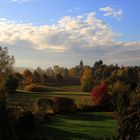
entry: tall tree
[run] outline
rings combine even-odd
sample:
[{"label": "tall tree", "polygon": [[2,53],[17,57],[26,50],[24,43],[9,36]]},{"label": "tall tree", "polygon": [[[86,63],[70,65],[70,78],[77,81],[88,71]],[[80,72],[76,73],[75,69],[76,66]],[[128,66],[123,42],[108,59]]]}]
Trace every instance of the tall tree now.
[{"label": "tall tree", "polygon": [[[0,87],[0,140],[13,140],[14,138],[13,128],[11,126],[11,121],[9,117],[6,105],[6,95],[7,95],[5,90],[2,90],[4,89]],[[9,55],[8,53],[8,49],[6,48],[0,47],[0,76],[1,80],[0,81],[0,86],[2,81],[3,82],[7,76],[12,70],[12,69],[14,62],[14,57]]]},{"label": "tall tree", "polygon": [[23,75],[23,83],[24,85],[28,85],[32,83],[33,79],[31,71],[29,69],[25,69],[27,70],[24,70]]},{"label": "tall tree", "polygon": [[41,76],[41,83],[45,85],[45,83],[46,85],[48,81],[48,77],[47,74],[43,73]]},{"label": "tall tree", "polygon": [[0,81],[3,79],[1,78],[7,75],[5,74],[8,74],[11,70],[12,72],[14,62],[15,62],[14,56],[10,56],[8,53],[8,48],[6,47],[0,47]]},{"label": "tall tree", "polygon": [[77,77],[78,76],[78,72],[76,67],[72,67],[74,68],[69,69],[69,76],[72,77]]},{"label": "tall tree", "polygon": [[88,67],[85,67],[85,68],[80,80],[81,82],[82,90],[85,91],[91,91],[91,90],[93,87],[93,81],[92,68]]},{"label": "tall tree", "polygon": [[33,79],[33,83],[41,83],[41,77],[39,73],[35,70],[33,73],[32,77]]}]

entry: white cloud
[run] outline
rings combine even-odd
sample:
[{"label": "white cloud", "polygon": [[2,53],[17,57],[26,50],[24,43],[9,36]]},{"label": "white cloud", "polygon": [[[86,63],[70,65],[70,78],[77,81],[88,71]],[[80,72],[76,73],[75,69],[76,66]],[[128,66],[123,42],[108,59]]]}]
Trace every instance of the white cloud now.
[{"label": "white cloud", "polygon": [[122,9],[118,9],[110,7],[103,7],[98,10],[104,12],[103,16],[109,16],[119,19],[123,16],[123,10]]},{"label": "white cloud", "polygon": [[112,46],[121,46],[119,45],[126,46],[134,46],[139,45],[139,42],[130,42],[128,43],[118,42],[114,40],[119,36],[119,34],[112,31],[111,27],[102,21],[96,18],[96,14],[94,13],[90,13],[82,16],[72,17],[68,16],[64,17],[61,19],[55,24],[51,25],[37,26],[33,26],[32,24],[28,24],[18,23],[13,21],[9,21],[5,19],[0,19],[0,42],[3,43],[14,44],[17,46],[25,43],[26,45],[29,44],[30,46],[40,50],[47,49],[51,51],[61,51],[63,52],[67,50],[70,50],[76,47],[85,48],[101,47]]},{"label": "white cloud", "polygon": [[[115,62],[121,58],[122,62],[129,60],[131,60],[127,58],[135,57],[137,59],[132,59],[132,61],[136,60],[140,60],[139,54],[136,53],[140,51],[140,41],[134,42],[125,42],[117,41],[117,39],[120,35],[119,33],[113,32],[112,28],[107,24],[101,20],[97,18],[95,13],[87,13],[89,14],[84,14],[80,16],[74,17],[67,16],[60,19],[57,23],[52,25],[36,26],[32,24],[28,24],[18,23],[14,21],[10,21],[3,18],[0,19],[0,45],[11,47],[9,46],[15,46],[15,48],[23,48],[28,50],[28,48],[32,48],[36,50],[42,50],[48,52],[53,52],[62,53],[71,52],[75,54],[82,54],[93,57],[93,53],[96,57],[97,55],[107,60]],[[128,56],[125,59],[124,56]]]},{"label": "white cloud", "polygon": [[41,50],[46,49],[50,51],[56,51],[63,52],[65,51],[74,49],[75,47],[86,48],[90,48],[100,46],[106,46],[111,45],[114,43],[114,39],[119,35],[116,33],[114,33],[108,25],[102,21],[96,18],[96,14],[94,13],[88,13],[90,14],[74,17],[66,16],[61,19],[55,24],[51,25],[37,26],[33,26],[32,24],[28,24],[18,23],[13,21],[9,21],[5,19],[1,19],[0,22],[0,42],[3,43],[8,43],[9,45],[13,45],[20,46],[25,44],[36,49],[37,49]]}]

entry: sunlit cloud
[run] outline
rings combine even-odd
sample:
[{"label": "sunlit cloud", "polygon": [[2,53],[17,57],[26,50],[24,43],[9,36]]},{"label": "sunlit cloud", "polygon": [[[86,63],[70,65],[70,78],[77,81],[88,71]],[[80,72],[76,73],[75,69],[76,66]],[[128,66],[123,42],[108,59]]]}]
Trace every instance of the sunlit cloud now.
[{"label": "sunlit cloud", "polygon": [[131,61],[140,60],[139,54],[136,53],[140,51],[140,41],[128,42],[117,41],[121,34],[114,32],[112,28],[106,23],[96,17],[96,13],[92,13],[84,14],[80,16],[73,17],[69,16],[63,17],[54,24],[50,25],[36,26],[31,23],[27,24],[8,20],[4,18],[0,18],[0,44],[4,46],[14,46],[17,48],[25,48],[25,49],[29,48],[40,51],[39,52],[44,51],[48,52],[65,54],[65,53],[69,52],[77,54],[86,54],[90,56],[94,54],[97,55],[100,50],[99,56],[101,54],[103,59],[110,61],[118,62],[115,61],[120,59],[124,62],[127,61],[128,57],[134,57]]}]

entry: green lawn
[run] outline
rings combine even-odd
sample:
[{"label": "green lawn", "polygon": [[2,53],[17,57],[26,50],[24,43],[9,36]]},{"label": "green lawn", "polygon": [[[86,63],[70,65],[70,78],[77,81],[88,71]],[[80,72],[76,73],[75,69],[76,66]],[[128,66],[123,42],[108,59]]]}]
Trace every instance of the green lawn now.
[{"label": "green lawn", "polygon": [[81,112],[83,113],[78,113],[63,115],[58,115],[51,121],[47,122],[44,124],[40,126],[32,132],[33,136],[34,134],[39,137],[48,138],[48,140],[88,140],[99,139],[108,138],[112,136],[115,132],[116,127],[116,123],[112,113],[98,112],[86,112],[88,113]]},{"label": "green lawn", "polygon": [[16,93],[9,96],[8,98],[8,102],[7,102],[9,106],[12,105],[18,105],[19,103],[25,105],[23,104],[27,105],[27,104],[40,98],[44,98],[55,97],[55,96],[60,97],[65,97],[73,99],[78,106],[81,105],[93,105],[92,99],[91,98],[90,93],[73,91],[74,92],[61,92],[63,91],[59,92],[39,92],[41,93],[33,92],[29,92],[22,90],[17,90],[17,92]]},{"label": "green lawn", "polygon": [[[81,86],[79,85],[66,85],[64,86],[60,85],[58,86],[54,85],[52,86],[48,85],[46,86],[45,86],[49,92],[80,92],[81,90]],[[17,90],[20,91],[24,91],[22,90]]]},{"label": "green lawn", "polygon": [[[33,135],[31,136],[36,137],[47,138],[47,140],[92,140],[97,139],[95,140],[111,137],[115,132],[116,127],[116,123],[112,113],[98,112],[83,112],[79,113],[76,113],[64,115],[56,115],[52,120],[47,122],[28,133],[28,135]],[[32,106],[32,100],[33,102],[37,99],[42,98],[47,98],[57,96],[62,97],[66,97],[71,98],[75,101],[78,106],[93,105],[93,103],[89,93],[81,92],[79,86],[68,86],[62,87],[64,86],[60,86],[58,87],[48,87],[51,92],[43,92],[39,93],[33,92],[27,92],[22,90],[18,90],[15,94],[9,96],[8,100],[8,104],[9,106],[13,105],[17,106],[19,103],[24,105],[27,106]]]}]

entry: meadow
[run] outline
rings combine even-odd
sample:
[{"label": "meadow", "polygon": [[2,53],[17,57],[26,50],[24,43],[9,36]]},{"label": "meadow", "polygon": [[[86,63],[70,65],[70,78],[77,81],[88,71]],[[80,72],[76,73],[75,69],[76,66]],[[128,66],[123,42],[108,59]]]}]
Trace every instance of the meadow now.
[{"label": "meadow", "polygon": [[93,104],[92,100],[90,96],[90,93],[86,92],[82,92],[80,88],[80,86],[75,86],[71,85],[73,86],[47,86],[47,90],[48,88],[49,92],[32,92],[21,90],[17,90],[16,93],[13,94],[9,96],[8,100],[8,104],[9,106],[12,105],[18,105],[19,103],[24,105],[28,105],[26,104],[33,102],[38,99],[41,98],[59,97],[66,97],[74,100],[77,105],[80,106],[85,105],[92,106]]},{"label": "meadow", "polygon": [[108,113],[104,112],[78,112],[78,113],[62,115],[58,115],[51,121],[49,123],[47,122],[44,124],[40,126],[32,132],[32,134],[36,134],[36,136],[40,137],[40,136],[45,138],[46,136],[48,139],[49,140],[81,140],[106,139],[110,138],[115,134],[116,124],[115,119],[114,121],[113,113],[109,112]]},{"label": "meadow", "polygon": [[[69,113],[70,114],[58,114],[50,120],[38,126],[34,129],[30,131],[28,131],[28,135],[25,130],[24,134],[27,134],[28,136],[29,137],[46,138],[49,140],[81,140],[106,139],[112,137],[115,133],[116,127],[116,123],[113,112],[95,112],[91,110],[90,112],[86,111]],[[81,92],[80,90],[80,86],[50,86],[47,88],[51,91],[49,92],[39,92],[41,93],[33,92],[29,92],[22,90],[17,90],[15,94],[9,96],[8,100],[8,104],[9,106],[13,105],[15,106],[19,104],[21,104],[27,106],[31,106],[31,103],[40,98],[62,97],[65,97],[73,99],[76,103],[77,105],[81,107],[86,106],[93,106],[93,103],[91,99],[90,93],[86,92]]]}]

